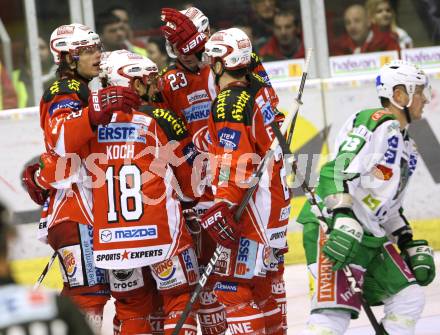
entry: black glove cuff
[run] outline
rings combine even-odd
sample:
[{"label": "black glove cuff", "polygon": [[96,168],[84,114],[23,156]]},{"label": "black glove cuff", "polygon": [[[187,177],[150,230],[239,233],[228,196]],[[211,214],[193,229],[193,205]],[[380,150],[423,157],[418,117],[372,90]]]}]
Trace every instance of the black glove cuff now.
[{"label": "black glove cuff", "polygon": [[411,228],[408,224],[407,226],[402,227],[392,233],[392,235],[396,237],[397,239],[397,244],[399,248],[401,251],[405,249],[405,245],[413,240],[413,236]]},{"label": "black glove cuff", "polygon": [[338,215],[342,216],[354,218],[356,218],[356,217],[352,209],[350,208],[345,207],[343,208],[337,208],[332,211],[333,215],[333,217],[340,216]]}]

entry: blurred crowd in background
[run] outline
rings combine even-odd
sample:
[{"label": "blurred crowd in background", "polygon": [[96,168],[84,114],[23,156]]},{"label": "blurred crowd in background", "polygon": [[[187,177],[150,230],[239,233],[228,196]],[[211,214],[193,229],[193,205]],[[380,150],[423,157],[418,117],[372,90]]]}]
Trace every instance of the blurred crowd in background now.
[{"label": "blurred crowd in background", "polygon": [[[303,33],[299,0],[246,0],[194,1],[190,3],[179,1],[163,1],[157,2],[137,0],[94,0],[95,29],[101,37],[105,51],[125,49],[150,57],[162,70],[169,62],[164,39],[159,30],[161,6],[183,9],[193,6],[200,8],[210,19],[211,32],[235,26],[245,31],[251,39],[255,51],[265,62],[291,59],[304,57]],[[331,56],[391,50],[437,45],[440,41],[440,0],[368,0],[364,1],[346,0],[331,1],[325,0],[325,5],[329,54]],[[25,15],[22,1],[9,2],[1,0],[0,5],[1,19],[12,40],[14,72],[8,73],[0,60],[0,109],[20,108],[34,105],[29,55],[27,44]],[[52,30],[59,25],[70,23],[68,1],[46,0],[36,2],[39,33],[38,43],[42,65],[43,81],[46,88],[55,78],[55,70],[48,44],[49,37]]]}]

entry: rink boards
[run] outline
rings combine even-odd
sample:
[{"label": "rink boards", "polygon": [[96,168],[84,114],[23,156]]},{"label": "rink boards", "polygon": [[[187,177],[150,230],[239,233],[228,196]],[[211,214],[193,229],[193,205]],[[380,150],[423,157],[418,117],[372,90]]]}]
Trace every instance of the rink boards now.
[{"label": "rink boards", "polygon": [[[50,250],[35,239],[35,225],[29,224],[37,221],[39,208],[28,197],[21,185],[20,174],[26,164],[37,157],[44,149],[37,108],[29,108],[24,110],[0,111],[0,153],[2,160],[0,167],[0,197],[9,204],[17,218],[17,222],[26,223],[20,226],[20,243],[15,244],[12,257],[17,260],[15,264],[20,270],[20,280],[34,282],[50,254]],[[366,75],[347,78],[336,78],[324,80],[314,79],[308,80],[304,91],[303,102],[294,135],[293,148],[298,155],[299,165],[302,173],[310,177],[310,185],[314,184],[320,166],[328,159],[333,147],[333,141],[339,129],[350,114],[362,109],[378,107],[379,103],[376,96],[374,76]],[[417,142],[420,153],[417,170],[409,186],[405,204],[405,213],[414,224],[416,235],[428,237],[436,248],[440,248],[440,239],[434,242],[433,238],[438,238],[435,230],[440,224],[440,148],[440,71],[430,70],[433,100],[425,109],[423,120],[411,126],[411,133]],[[304,261],[302,248],[300,228],[293,224],[295,218],[305,199],[300,190],[295,188],[296,196],[292,201],[292,225],[289,229],[290,250],[287,259],[287,263],[298,263]],[[286,79],[273,82],[280,100],[279,109],[284,112],[291,110],[299,83],[298,79]]]}]

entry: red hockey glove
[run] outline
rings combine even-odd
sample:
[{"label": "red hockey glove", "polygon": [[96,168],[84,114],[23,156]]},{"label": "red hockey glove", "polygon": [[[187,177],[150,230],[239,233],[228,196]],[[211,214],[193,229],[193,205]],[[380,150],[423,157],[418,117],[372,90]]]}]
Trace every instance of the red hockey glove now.
[{"label": "red hockey glove", "polygon": [[189,17],[175,9],[171,8],[163,8],[161,14],[161,20],[167,23],[165,26],[160,27],[166,38],[171,44],[176,46],[180,53],[186,55],[193,54],[203,49],[208,37],[205,33],[199,32],[194,24]]},{"label": "red hockey glove", "polygon": [[42,188],[37,185],[35,181],[35,172],[39,169],[40,165],[39,163],[35,163],[26,167],[25,168],[22,174],[22,182],[24,187],[33,201],[39,205],[42,206],[48,197],[49,191]]},{"label": "red hockey glove", "polygon": [[225,247],[230,249],[234,246],[238,244],[240,235],[240,227],[238,223],[234,220],[232,213],[228,206],[225,202],[219,202],[207,210],[205,214],[202,216],[201,225],[215,241]]},{"label": "red hockey glove", "polygon": [[108,124],[111,120],[113,113],[118,111],[122,111],[125,113],[131,113],[133,109],[138,109],[141,102],[140,98],[132,89],[120,86],[110,86],[94,92],[92,92],[89,98],[89,119],[92,126],[103,125]]},{"label": "red hockey glove", "polygon": [[191,234],[199,234],[201,231],[201,219],[195,210],[191,208],[192,209],[188,209],[182,210],[182,213],[185,219],[186,224],[188,229]]}]

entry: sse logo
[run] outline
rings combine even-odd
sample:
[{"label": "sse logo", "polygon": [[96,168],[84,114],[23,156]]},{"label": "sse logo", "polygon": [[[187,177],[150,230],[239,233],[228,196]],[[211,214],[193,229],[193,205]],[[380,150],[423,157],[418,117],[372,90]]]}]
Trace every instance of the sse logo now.
[{"label": "sse logo", "polygon": [[237,258],[236,268],[235,270],[236,274],[240,275],[244,275],[249,270],[247,266],[248,259],[249,255],[249,250],[250,240],[246,239],[241,239],[240,241],[240,245]]},{"label": "sse logo", "polygon": [[77,270],[76,261],[74,255],[71,251],[67,250],[63,250],[62,253],[63,262],[65,266],[66,273],[68,277],[73,277],[75,274]]},{"label": "sse logo", "polygon": [[176,270],[172,261],[172,260],[168,259],[158,264],[152,265],[153,270],[160,280],[165,281],[171,279],[174,274],[175,274]]},{"label": "sse logo", "polygon": [[182,256],[187,272],[188,281],[190,284],[196,282],[197,280],[197,273],[196,273],[194,265],[189,249],[188,249],[183,252],[182,251]]}]

